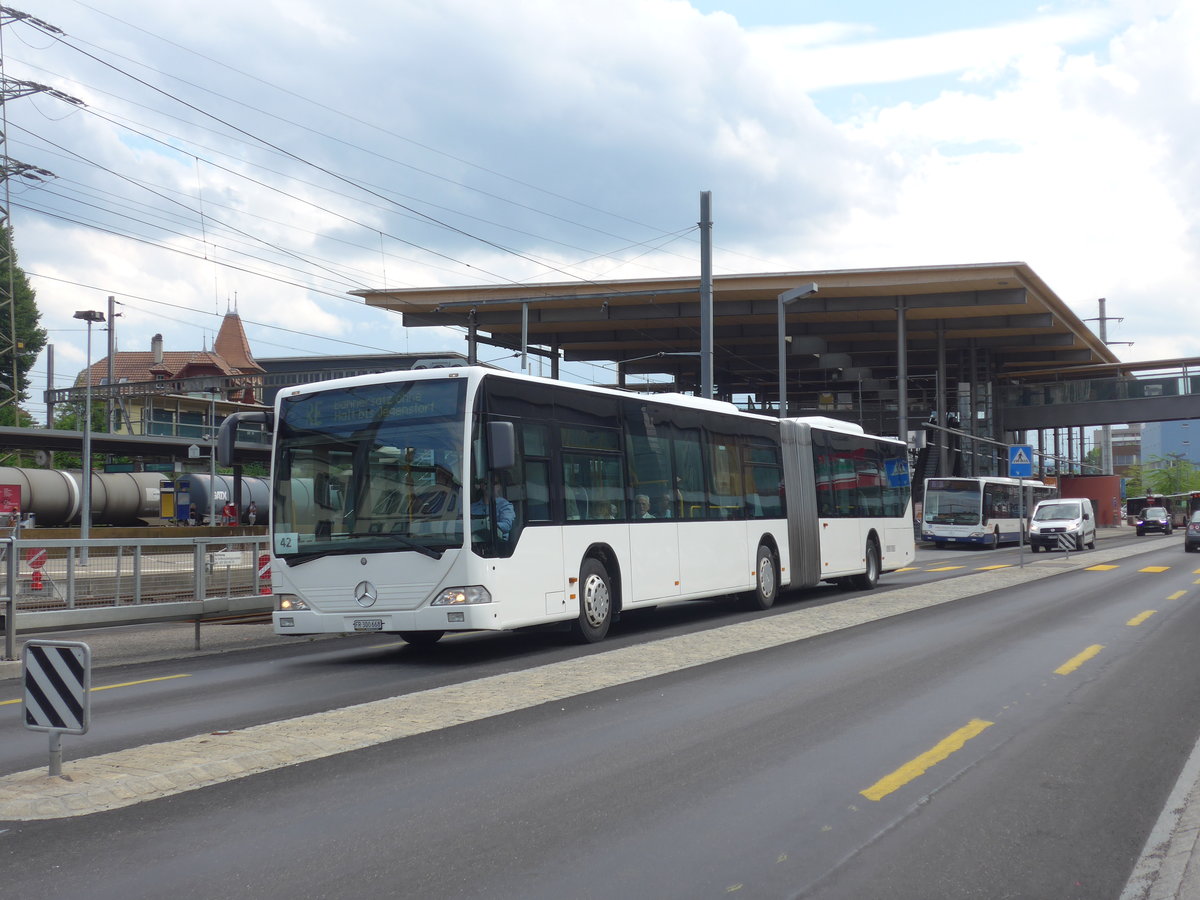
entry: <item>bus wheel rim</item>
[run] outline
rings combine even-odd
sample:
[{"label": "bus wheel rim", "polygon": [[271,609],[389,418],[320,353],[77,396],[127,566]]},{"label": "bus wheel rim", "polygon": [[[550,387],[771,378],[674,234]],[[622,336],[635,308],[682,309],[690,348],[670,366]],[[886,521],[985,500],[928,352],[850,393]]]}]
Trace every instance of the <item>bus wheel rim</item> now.
[{"label": "bus wheel rim", "polygon": [[765,555],[759,561],[758,574],[760,589],[763,596],[769,598],[773,596],[776,590],[773,561],[769,556]]},{"label": "bus wheel rim", "polygon": [[602,578],[593,575],[588,579],[584,593],[584,612],[588,622],[593,627],[599,627],[607,619],[610,602],[610,597],[608,589]]}]

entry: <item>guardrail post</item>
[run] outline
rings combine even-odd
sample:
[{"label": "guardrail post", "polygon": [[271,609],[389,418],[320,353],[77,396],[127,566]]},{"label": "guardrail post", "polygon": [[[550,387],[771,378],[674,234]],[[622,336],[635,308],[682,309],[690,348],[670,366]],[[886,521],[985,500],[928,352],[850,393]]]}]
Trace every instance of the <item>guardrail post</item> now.
[{"label": "guardrail post", "polygon": [[194,552],[194,581],[195,587],[194,598],[197,602],[202,604],[206,594],[206,561],[207,545],[201,541],[197,541]]},{"label": "guardrail post", "polygon": [[74,609],[76,604],[75,564],[76,558],[76,547],[67,546],[67,553],[66,561],[67,569],[67,592],[66,605],[68,609]]},{"label": "guardrail post", "polygon": [[7,594],[5,610],[5,660],[15,660],[16,606],[17,562],[16,540],[13,535],[6,539],[7,543],[6,554],[7,569],[6,574],[6,588]]},{"label": "guardrail post", "polygon": [[115,556],[115,572],[114,595],[114,605],[120,606],[121,601],[121,580],[123,557],[123,546],[117,546]]},{"label": "guardrail post", "polygon": [[206,566],[207,544],[198,541],[195,547],[194,556],[195,590],[194,598],[198,605],[194,625],[194,649],[198,651],[201,649],[201,620],[203,612],[203,603],[207,592],[206,577]]},{"label": "guardrail post", "polygon": [[141,575],[142,547],[139,543],[134,546],[133,572],[134,582],[133,601],[135,605],[142,603],[142,580]]}]

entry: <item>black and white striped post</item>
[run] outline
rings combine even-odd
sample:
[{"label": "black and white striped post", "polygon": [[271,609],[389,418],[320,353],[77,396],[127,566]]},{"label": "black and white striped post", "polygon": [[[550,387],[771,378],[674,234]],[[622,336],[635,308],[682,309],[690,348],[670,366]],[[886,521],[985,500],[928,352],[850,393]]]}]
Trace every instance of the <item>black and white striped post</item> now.
[{"label": "black and white striped post", "polygon": [[1070,551],[1076,549],[1076,541],[1073,535],[1066,533],[1058,534],[1057,543],[1058,548],[1068,556]]},{"label": "black and white striped post", "polygon": [[87,643],[30,640],[25,643],[22,650],[25,726],[28,730],[49,732],[49,774],[56,777],[62,774],[61,734],[86,734],[90,723],[91,653]]}]

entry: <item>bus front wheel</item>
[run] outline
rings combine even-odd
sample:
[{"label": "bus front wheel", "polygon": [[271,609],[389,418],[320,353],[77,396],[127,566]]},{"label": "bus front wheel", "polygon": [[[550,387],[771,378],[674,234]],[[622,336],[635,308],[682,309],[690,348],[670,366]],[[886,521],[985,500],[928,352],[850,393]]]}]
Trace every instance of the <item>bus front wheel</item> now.
[{"label": "bus front wheel", "polygon": [[756,575],[755,590],[745,596],[745,602],[747,607],[754,610],[765,610],[772,607],[776,599],[779,588],[778,570],[776,564],[774,554],[766,544],[759,544],[756,555]]},{"label": "bus front wheel", "polygon": [[579,641],[585,643],[597,643],[606,636],[612,621],[612,595],[609,575],[604,565],[597,560],[589,558],[584,561],[580,571],[579,586],[580,612],[572,627],[573,636]]},{"label": "bus front wheel", "polygon": [[865,572],[851,577],[852,586],[859,589],[873,589],[878,582],[881,567],[879,546],[872,540],[868,540],[865,549]]}]

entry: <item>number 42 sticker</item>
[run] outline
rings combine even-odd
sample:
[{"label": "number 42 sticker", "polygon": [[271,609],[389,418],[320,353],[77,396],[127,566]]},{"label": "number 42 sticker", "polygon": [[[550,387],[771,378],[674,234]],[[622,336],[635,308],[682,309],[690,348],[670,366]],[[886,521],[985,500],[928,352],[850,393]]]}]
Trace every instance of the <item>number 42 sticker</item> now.
[{"label": "number 42 sticker", "polygon": [[274,551],[276,555],[284,555],[296,553],[298,548],[298,533],[276,533],[274,537]]}]

